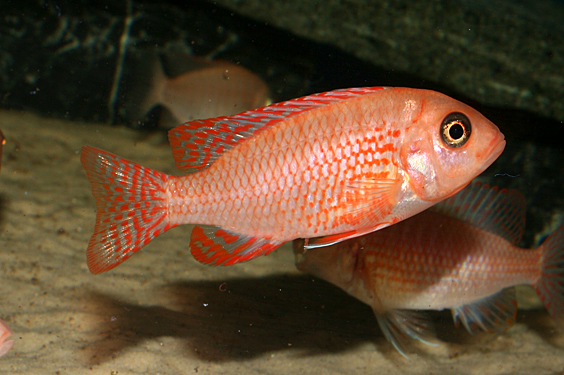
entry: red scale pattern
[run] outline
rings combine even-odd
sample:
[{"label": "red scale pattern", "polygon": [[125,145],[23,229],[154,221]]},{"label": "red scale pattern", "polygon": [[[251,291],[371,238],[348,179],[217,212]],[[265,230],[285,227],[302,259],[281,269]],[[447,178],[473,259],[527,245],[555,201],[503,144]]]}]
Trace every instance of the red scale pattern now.
[{"label": "red scale pattern", "polygon": [[82,150],[81,161],[92,184],[92,191],[96,201],[97,212],[94,233],[90,239],[87,254],[87,263],[92,273],[101,273],[116,266],[131,256],[134,252],[171,227],[167,219],[167,203],[164,185],[168,179],[167,175],[135,164],[104,151],[85,146]]}]

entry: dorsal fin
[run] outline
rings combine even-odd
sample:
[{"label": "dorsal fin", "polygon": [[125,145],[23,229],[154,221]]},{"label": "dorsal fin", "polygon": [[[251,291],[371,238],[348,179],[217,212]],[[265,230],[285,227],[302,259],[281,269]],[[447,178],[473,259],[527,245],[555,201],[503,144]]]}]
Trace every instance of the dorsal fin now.
[{"label": "dorsal fin", "polygon": [[169,131],[169,139],[177,167],[182,170],[196,171],[207,167],[224,152],[228,150],[247,139],[277,124],[282,121],[319,107],[372,93],[384,89],[380,87],[372,87],[370,88],[356,88],[332,91],[303,97],[271,105],[232,116],[192,121],[176,127]]},{"label": "dorsal fin", "polygon": [[516,245],[521,239],[525,225],[526,205],[524,196],[515,190],[500,189],[496,186],[492,187],[475,180],[457,194],[431,207],[436,212],[456,218],[488,232],[501,236]]}]

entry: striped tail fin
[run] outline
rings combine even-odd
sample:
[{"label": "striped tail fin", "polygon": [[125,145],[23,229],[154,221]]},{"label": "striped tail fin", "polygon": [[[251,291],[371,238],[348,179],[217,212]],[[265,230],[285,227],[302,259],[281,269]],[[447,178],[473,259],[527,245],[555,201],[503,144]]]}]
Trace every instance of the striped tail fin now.
[{"label": "striped tail fin", "polygon": [[112,269],[131,256],[154,238],[172,227],[167,217],[167,202],[165,186],[169,176],[160,172],[149,169],[102,150],[84,146],[81,153],[81,162],[86,172],[92,186],[92,192],[95,198],[97,211],[95,228],[87,249],[87,262],[90,272],[97,274]]},{"label": "striped tail fin", "polygon": [[540,278],[534,286],[537,293],[549,312],[551,316],[560,322],[564,322],[564,226],[560,226],[554,233],[549,236],[545,242],[541,245],[544,250],[542,259],[543,259]]}]

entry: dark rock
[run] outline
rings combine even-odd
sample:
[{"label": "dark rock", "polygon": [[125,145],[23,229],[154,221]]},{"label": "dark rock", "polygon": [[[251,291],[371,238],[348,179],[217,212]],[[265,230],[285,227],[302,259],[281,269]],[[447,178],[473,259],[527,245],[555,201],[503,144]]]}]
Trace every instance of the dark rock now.
[{"label": "dark rock", "polygon": [[435,0],[425,1],[397,0],[392,1],[352,0],[305,1],[299,0],[213,0],[214,4],[220,4],[242,14],[313,40],[334,45],[362,59],[382,68],[416,75],[426,80],[437,82],[478,101],[489,105],[520,108],[548,117],[563,119],[564,113],[564,46],[564,5],[548,0],[502,0],[493,2],[486,0]]},{"label": "dark rock", "polygon": [[[206,58],[217,58],[246,66],[266,80],[278,100],[287,99],[303,94],[313,70],[311,53],[296,50],[296,41],[287,39],[287,43],[271,43],[283,32],[262,26],[203,2],[191,3],[187,10],[172,5],[128,1],[108,2],[45,2],[38,0],[25,3],[10,3],[3,7],[0,28],[0,90],[3,94],[0,100],[0,107],[32,110],[49,116],[111,123],[122,122],[119,96],[123,91],[120,85],[124,76],[130,74],[137,58],[146,54],[165,55],[178,52]],[[135,72],[144,80],[143,72]]]}]

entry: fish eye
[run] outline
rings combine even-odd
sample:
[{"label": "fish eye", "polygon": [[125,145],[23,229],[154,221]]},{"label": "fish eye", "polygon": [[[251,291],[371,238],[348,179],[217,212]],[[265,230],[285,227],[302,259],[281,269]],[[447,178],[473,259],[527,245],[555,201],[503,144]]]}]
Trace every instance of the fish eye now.
[{"label": "fish eye", "polygon": [[441,136],[443,141],[448,147],[455,148],[463,146],[468,140],[471,134],[471,123],[467,116],[458,112],[453,112],[446,116],[442,122],[441,127]]}]

